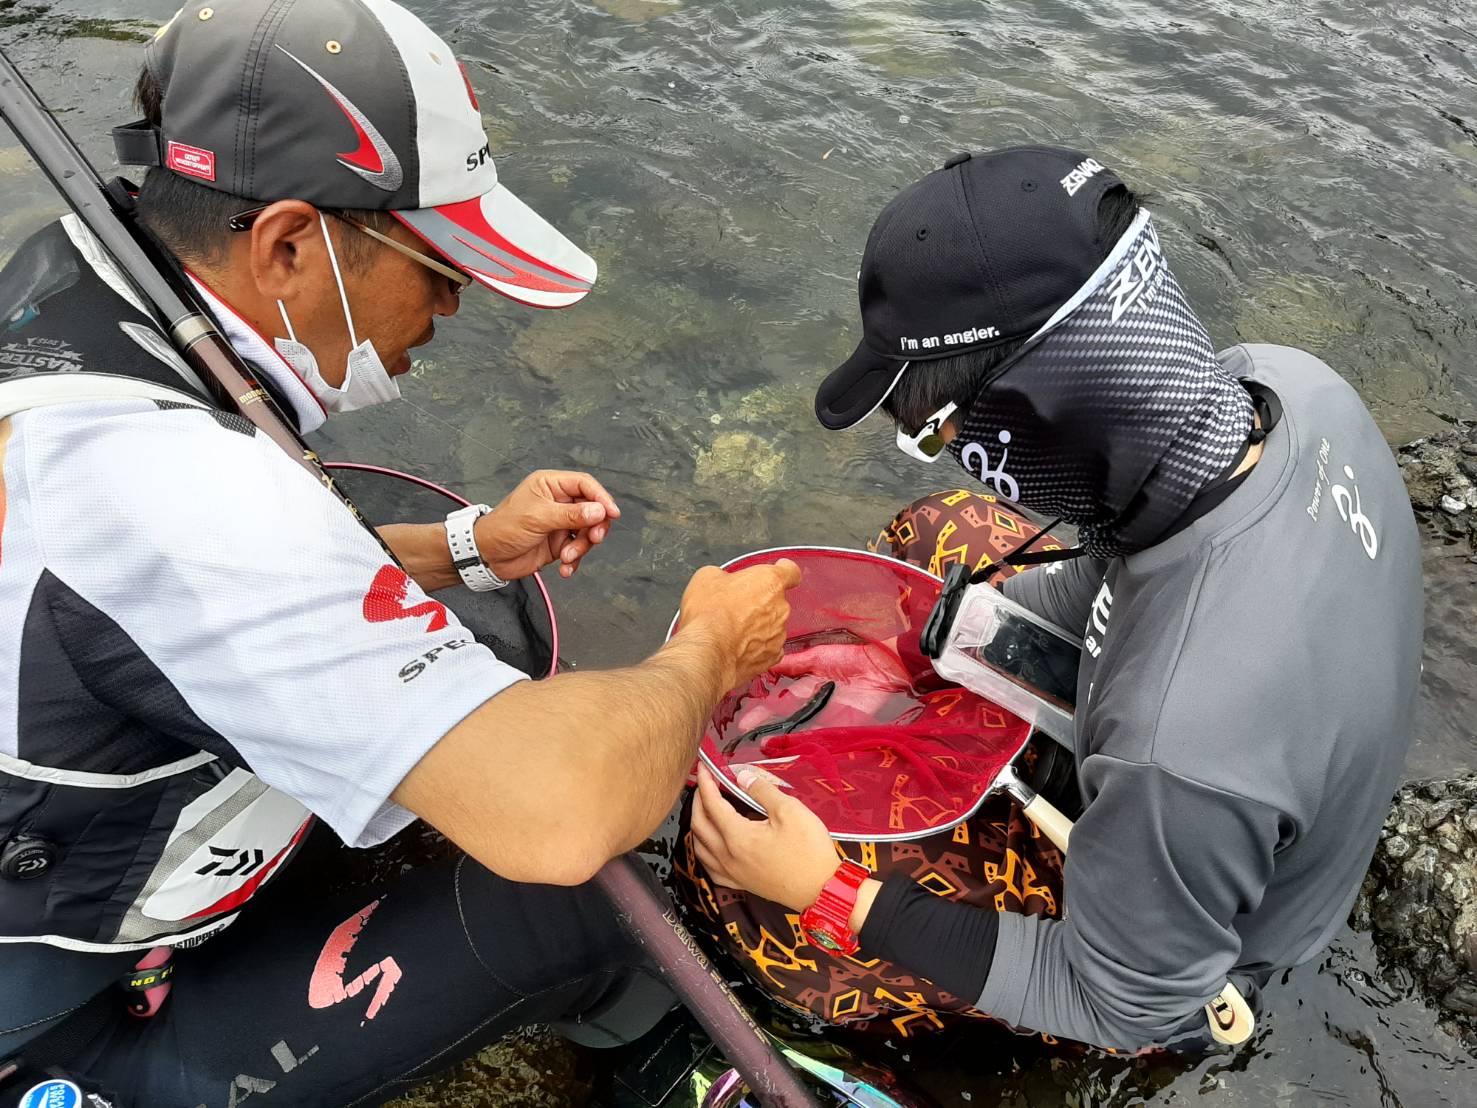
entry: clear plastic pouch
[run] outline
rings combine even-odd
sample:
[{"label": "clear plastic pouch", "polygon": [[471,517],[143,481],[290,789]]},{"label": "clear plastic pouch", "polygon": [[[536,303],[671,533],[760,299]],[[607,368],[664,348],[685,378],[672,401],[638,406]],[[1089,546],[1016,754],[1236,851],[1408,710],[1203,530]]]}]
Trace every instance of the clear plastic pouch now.
[{"label": "clear plastic pouch", "polygon": [[[952,574],[935,615],[934,641],[924,647],[939,675],[994,702],[1037,727],[1067,747],[1072,747],[1077,676],[1083,641],[1009,599],[988,584],[971,585]],[[954,607],[951,621],[948,617],[948,607]]]}]

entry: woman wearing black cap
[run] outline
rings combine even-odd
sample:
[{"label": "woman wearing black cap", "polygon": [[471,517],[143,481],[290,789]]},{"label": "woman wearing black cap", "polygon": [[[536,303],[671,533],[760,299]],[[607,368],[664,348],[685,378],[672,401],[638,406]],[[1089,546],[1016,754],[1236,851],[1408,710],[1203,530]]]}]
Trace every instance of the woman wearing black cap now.
[{"label": "woman wearing black cap", "polygon": [[[1244,344],[1217,353],[1170,271],[1149,213],[1099,160],[1066,149],[1019,147],[954,159],[898,195],[873,226],[860,273],[863,342],[818,390],[816,415],[830,430],[853,426],[881,406],[896,421],[899,448],[926,463],[948,454],[989,491],[1077,526],[1080,557],[1004,581],[1005,594],[1083,639],[1073,748],[1084,811],[1072,834],[1062,919],[958,906],[900,877],[865,880],[846,902],[863,957],[893,962],[1010,1024],[1114,1048],[1204,1040],[1206,1006],[1229,980],[1252,999],[1274,973],[1315,957],[1342,924],[1358,889],[1409,745],[1421,654],[1422,606],[1417,535],[1401,479],[1381,434],[1354,390],[1316,356],[1286,347]],[[757,823],[738,818],[706,781],[694,808],[695,850],[713,878],[802,912],[815,902],[837,861],[818,820],[762,781],[753,792],[773,817]]]}]

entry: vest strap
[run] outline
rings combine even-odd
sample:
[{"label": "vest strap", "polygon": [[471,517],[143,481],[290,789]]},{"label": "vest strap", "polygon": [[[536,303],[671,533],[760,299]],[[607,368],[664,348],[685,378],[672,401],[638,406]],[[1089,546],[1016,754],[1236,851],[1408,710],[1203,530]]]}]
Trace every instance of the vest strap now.
[{"label": "vest strap", "polygon": [[30,409],[61,404],[134,398],[166,402],[204,408],[208,407],[198,396],[151,382],[118,376],[80,372],[36,375],[14,379],[0,384],[0,420]]}]

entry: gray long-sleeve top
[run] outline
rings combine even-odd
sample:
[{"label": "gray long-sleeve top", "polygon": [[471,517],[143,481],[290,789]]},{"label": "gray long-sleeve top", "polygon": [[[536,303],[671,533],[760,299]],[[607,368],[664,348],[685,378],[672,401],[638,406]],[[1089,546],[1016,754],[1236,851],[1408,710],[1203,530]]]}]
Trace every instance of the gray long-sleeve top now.
[{"label": "gray long-sleeve top", "polygon": [[1108,1046],[1133,1049],[1165,1038],[1217,994],[1234,971],[1253,976],[1301,963],[1322,949],[1347,917],[1409,748],[1424,625],[1418,539],[1408,498],[1388,447],[1354,390],[1312,355],[1279,346],[1240,346],[1219,355],[1230,370],[1275,392],[1283,411],[1256,467],[1225,502],[1154,548],[1106,563],[1081,558],[1007,581],[1007,594],[1050,620],[1082,634],[1087,645],[1079,676],[1074,750],[1086,809],[1075,827],[1066,866],[1064,915],[1059,921],[1001,913],[993,959],[977,1006],[1016,1025]]}]

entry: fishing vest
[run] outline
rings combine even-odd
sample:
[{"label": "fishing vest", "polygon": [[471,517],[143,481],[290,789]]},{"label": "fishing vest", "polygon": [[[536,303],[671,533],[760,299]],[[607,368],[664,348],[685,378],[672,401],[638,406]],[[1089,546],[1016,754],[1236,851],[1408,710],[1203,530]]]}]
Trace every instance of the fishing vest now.
[{"label": "fishing vest", "polygon": [[[194,945],[230,924],[247,901],[286,864],[312,824],[312,816],[297,801],[269,787],[246,768],[200,750],[181,757],[181,744],[161,734],[159,764],[121,774],[71,770],[28,748],[26,761],[0,748],[0,942],[40,942],[68,949],[103,952]],[[198,379],[165,339],[111,259],[75,216],[69,215],[32,236],[0,273],[0,420],[39,406],[119,398],[142,398],[165,407],[193,406],[210,410],[223,424],[241,417],[216,409]],[[59,738],[53,760],[65,764],[64,739]]]}]

